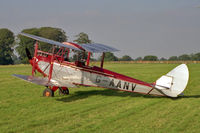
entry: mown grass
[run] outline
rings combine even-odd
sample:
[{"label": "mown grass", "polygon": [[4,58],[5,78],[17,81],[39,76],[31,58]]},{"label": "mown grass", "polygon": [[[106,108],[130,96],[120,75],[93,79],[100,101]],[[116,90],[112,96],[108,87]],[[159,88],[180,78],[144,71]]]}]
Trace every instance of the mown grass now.
[{"label": "mown grass", "polygon": [[[190,80],[188,86],[184,92],[185,95],[174,99],[170,98],[149,96],[100,88],[88,87],[83,87],[70,89],[70,95],[66,96],[60,96],[56,93],[54,98],[41,97],[44,87],[29,83],[11,76],[14,73],[19,74],[30,75],[31,71],[31,67],[28,65],[0,66],[0,132],[53,132],[51,133],[60,132],[117,132],[115,133],[124,132],[182,132],[200,132],[200,64],[190,64],[188,65],[190,72]],[[165,74],[178,64],[112,64],[106,63],[105,68],[133,77],[149,82],[153,82],[162,75]]]}]

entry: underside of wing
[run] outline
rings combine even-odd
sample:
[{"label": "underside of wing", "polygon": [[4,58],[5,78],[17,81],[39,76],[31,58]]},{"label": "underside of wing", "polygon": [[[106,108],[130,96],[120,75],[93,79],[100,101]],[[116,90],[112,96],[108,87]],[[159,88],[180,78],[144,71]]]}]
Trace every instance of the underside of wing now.
[{"label": "underside of wing", "polygon": [[61,46],[59,47],[64,47],[76,50],[80,51],[80,49],[73,46],[63,44],[59,42],[48,39],[41,37],[29,34],[25,33],[19,33],[19,34],[33,39],[39,41],[54,45]]},{"label": "underside of wing", "polygon": [[77,87],[75,85],[69,82],[62,82],[55,80],[51,79],[49,82],[48,78],[36,77],[32,76],[22,75],[13,74],[13,76],[14,76],[21,79],[25,80],[25,81],[33,83],[44,86],[51,86],[66,87],[71,87],[69,88]]}]

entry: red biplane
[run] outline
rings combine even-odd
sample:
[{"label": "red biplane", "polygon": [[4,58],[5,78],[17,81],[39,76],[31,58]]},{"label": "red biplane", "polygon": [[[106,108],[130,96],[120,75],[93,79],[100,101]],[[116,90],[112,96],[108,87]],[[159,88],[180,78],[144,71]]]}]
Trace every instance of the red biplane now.
[{"label": "red biplane", "polygon": [[[164,75],[159,78],[156,82],[152,83],[148,83],[126,76],[103,68],[105,52],[114,52],[119,50],[102,44],[92,43],[94,44],[77,44],[70,42],[64,42],[62,43],[51,40],[33,35],[25,33],[19,33],[22,35],[36,40],[35,46],[34,57],[32,57],[28,49],[26,49],[26,53],[32,66],[32,76],[19,75],[15,74],[13,75],[24,80],[40,85],[47,86],[43,93],[43,96],[51,97],[54,96],[54,92],[59,88],[59,93],[65,95],[69,94],[68,88],[76,87],[80,85],[84,86],[99,87],[124,91],[133,92],[144,94],[160,96],[176,97],[182,93],[186,87],[188,82],[189,76],[189,72],[187,67],[185,64],[181,64],[171,71]],[[90,66],[90,57],[91,53],[102,53],[101,66]],[[80,53],[87,53],[87,58],[86,60],[79,58],[74,62],[69,62],[69,54],[73,52],[80,55]],[[44,42],[53,45],[52,51],[50,53],[38,49],[39,42]],[[35,71],[37,71],[43,75],[43,77],[35,77]]]}]

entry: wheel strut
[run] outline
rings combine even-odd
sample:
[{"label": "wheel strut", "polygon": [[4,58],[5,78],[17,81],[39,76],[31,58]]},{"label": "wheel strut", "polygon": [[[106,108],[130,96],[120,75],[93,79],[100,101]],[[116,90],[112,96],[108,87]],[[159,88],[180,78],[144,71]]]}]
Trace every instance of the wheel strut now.
[{"label": "wheel strut", "polygon": [[59,95],[68,95],[69,93],[69,89],[66,87],[59,87]]}]

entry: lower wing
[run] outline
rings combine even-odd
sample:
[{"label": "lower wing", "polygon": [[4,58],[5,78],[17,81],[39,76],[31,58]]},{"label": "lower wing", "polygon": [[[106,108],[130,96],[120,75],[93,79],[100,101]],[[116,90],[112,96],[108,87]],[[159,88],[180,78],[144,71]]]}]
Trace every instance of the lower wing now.
[{"label": "lower wing", "polygon": [[73,88],[77,86],[69,82],[63,82],[56,80],[51,79],[49,82],[48,78],[36,77],[32,76],[20,75],[14,74],[12,75],[18,78],[22,79],[28,82],[34,83],[39,85],[48,86],[53,86],[64,87],[68,87]]}]

